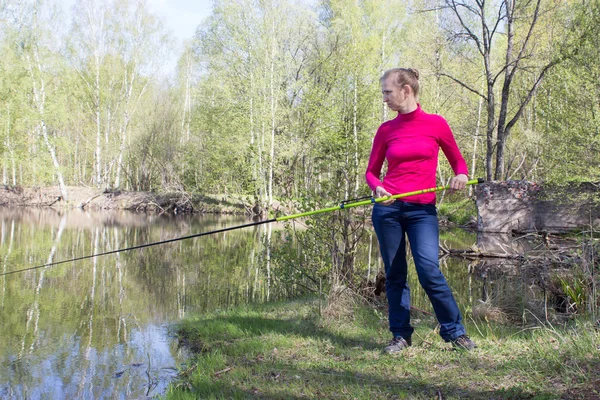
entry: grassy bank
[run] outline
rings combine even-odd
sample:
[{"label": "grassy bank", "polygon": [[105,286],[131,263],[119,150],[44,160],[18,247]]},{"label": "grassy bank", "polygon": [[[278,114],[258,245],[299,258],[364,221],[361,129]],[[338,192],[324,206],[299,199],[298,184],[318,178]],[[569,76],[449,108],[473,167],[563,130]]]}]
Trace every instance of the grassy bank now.
[{"label": "grassy bank", "polygon": [[468,315],[467,329],[480,347],[472,352],[455,351],[435,333],[435,320],[422,314],[414,315],[416,329],[412,346],[399,356],[387,356],[380,351],[389,337],[384,314],[370,307],[360,306],[332,317],[320,312],[319,300],[307,299],[292,302],[247,307],[190,318],[178,325],[179,338],[197,354],[183,367],[178,380],[172,384],[166,396],[170,399],[244,399],[248,398],[275,399],[325,398],[330,399],[456,399],[460,398],[495,399],[534,398],[538,399],[571,398],[591,399],[600,397],[600,338],[592,323],[580,321],[559,327],[541,323],[535,326],[500,325],[474,321]]}]

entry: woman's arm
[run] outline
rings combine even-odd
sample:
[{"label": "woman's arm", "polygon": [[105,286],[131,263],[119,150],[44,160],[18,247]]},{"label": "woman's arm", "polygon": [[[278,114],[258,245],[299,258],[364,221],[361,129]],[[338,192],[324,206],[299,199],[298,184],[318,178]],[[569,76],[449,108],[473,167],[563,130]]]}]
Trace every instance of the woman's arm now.
[{"label": "woman's arm", "polygon": [[383,189],[383,184],[380,178],[382,166],[385,159],[387,148],[384,136],[385,136],[384,132],[380,126],[375,136],[365,176],[367,184],[375,192],[380,185]]},{"label": "woman's arm", "polygon": [[453,134],[447,122],[443,118],[443,123],[440,132],[439,141],[440,145],[454,172],[455,176],[450,180],[449,185],[451,190],[461,190],[465,188],[468,180],[468,167],[459,149]]}]

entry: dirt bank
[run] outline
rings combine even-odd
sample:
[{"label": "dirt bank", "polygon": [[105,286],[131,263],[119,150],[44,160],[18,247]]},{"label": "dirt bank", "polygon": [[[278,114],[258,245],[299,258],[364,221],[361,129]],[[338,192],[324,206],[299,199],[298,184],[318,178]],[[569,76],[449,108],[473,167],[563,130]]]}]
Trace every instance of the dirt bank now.
[{"label": "dirt bank", "polygon": [[144,192],[110,191],[95,188],[83,187],[67,187],[68,200],[66,201],[62,198],[58,187],[34,187],[30,188],[22,187],[0,186],[0,206],[30,207],[78,208],[95,210],[110,209],[118,209],[142,212],[167,212],[174,213],[189,212],[239,214],[244,214],[251,207],[242,200],[224,196],[212,196],[182,193],[158,193]]}]

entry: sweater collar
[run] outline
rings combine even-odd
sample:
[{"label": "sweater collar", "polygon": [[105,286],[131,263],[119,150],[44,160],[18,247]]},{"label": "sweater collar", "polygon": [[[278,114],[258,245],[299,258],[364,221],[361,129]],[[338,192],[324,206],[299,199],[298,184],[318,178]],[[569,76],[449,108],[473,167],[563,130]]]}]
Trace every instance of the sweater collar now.
[{"label": "sweater collar", "polygon": [[421,115],[423,112],[419,103],[417,103],[417,108],[413,111],[412,112],[403,114],[399,113],[398,114],[396,118],[399,122],[409,121],[414,119]]}]

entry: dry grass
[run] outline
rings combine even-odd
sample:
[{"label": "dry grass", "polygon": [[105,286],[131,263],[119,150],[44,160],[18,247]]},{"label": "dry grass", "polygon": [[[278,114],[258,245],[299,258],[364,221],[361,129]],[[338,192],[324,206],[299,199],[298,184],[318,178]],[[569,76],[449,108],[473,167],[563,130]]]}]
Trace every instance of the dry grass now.
[{"label": "dry grass", "polygon": [[487,321],[500,323],[504,323],[508,321],[508,314],[499,307],[492,304],[492,301],[488,299],[488,301],[479,300],[477,304],[473,308],[472,313],[473,319],[480,321]]},{"label": "dry grass", "polygon": [[362,298],[352,290],[346,286],[342,285],[337,285],[332,287],[327,299],[327,304],[322,313],[323,320],[327,322],[344,320],[349,321],[353,320],[354,312],[357,306],[362,302]]}]

